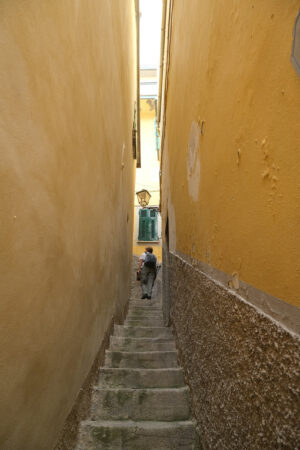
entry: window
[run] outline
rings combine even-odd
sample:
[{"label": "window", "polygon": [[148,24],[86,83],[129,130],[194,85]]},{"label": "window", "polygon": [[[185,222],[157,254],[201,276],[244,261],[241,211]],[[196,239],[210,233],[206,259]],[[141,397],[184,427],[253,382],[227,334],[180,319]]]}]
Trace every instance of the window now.
[{"label": "window", "polygon": [[139,226],[138,241],[159,241],[158,234],[158,211],[154,209],[147,208],[139,209]]}]

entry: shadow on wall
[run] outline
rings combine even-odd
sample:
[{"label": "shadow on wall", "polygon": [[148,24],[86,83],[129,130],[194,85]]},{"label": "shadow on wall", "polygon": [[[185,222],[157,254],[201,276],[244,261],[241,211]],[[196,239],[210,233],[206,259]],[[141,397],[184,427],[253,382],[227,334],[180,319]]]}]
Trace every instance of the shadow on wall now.
[{"label": "shadow on wall", "polygon": [[162,302],[164,321],[166,326],[169,326],[171,322],[170,316],[171,304],[170,288],[169,279],[169,218],[167,213],[166,222],[164,236],[163,242],[164,242],[163,246],[163,250],[162,279],[162,283],[163,295]]}]

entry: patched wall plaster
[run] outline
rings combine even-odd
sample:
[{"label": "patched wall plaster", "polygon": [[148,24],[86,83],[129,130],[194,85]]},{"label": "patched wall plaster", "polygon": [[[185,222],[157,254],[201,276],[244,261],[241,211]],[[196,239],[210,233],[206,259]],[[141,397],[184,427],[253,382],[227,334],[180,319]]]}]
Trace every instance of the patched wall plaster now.
[{"label": "patched wall plaster", "polygon": [[187,164],[187,173],[188,187],[189,193],[192,198],[195,202],[198,200],[199,187],[200,181],[200,161],[199,148],[200,130],[199,126],[197,122],[193,121],[191,125],[189,137],[188,151]]},{"label": "patched wall plaster", "polygon": [[176,215],[174,207],[170,197],[169,196],[168,203],[168,208],[169,228],[169,247],[170,251],[175,251],[176,249]]}]

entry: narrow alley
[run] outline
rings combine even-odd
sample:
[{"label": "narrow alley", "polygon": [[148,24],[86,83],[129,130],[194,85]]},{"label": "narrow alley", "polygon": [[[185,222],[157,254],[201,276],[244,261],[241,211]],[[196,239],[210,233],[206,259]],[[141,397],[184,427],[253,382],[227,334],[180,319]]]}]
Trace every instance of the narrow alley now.
[{"label": "narrow alley", "polygon": [[99,449],[113,450],[121,448],[125,450],[158,449],[198,449],[195,422],[191,418],[189,391],[184,382],[183,370],[179,368],[174,338],[170,328],[164,326],[162,311],[161,278],[156,284],[155,294],[152,300],[140,300],[140,288],[134,284],[129,304],[129,308],[124,325],[115,325],[109,348],[106,352],[104,367],[100,368],[98,384],[94,387],[90,419],[81,423],[76,450]]},{"label": "narrow alley", "polygon": [[28,0],[0,0],[0,393],[0,450],[300,450],[300,16],[300,0]]}]

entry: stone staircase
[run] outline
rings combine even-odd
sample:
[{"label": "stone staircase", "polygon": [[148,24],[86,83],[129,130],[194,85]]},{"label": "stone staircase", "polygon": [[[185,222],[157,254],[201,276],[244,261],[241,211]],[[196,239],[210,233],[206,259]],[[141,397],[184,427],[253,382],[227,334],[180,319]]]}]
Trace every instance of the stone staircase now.
[{"label": "stone staircase", "polygon": [[177,362],[177,353],[171,330],[163,325],[161,305],[158,301],[140,300],[131,300],[127,317],[124,326],[115,325],[114,334],[111,338],[109,350],[106,352],[105,365],[100,371],[99,384],[94,387],[90,420],[81,423],[77,450],[117,450],[159,450],[178,449],[187,450],[198,449],[197,439],[194,422],[190,419],[189,389],[185,386],[182,371]]}]

